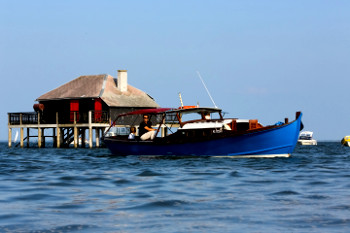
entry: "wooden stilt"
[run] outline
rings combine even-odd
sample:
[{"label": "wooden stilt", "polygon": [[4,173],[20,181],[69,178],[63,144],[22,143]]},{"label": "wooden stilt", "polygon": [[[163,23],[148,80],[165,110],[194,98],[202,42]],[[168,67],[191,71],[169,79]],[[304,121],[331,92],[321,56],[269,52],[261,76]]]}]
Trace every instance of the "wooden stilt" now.
[{"label": "wooden stilt", "polygon": [[59,148],[60,148],[61,144],[61,130],[59,126],[59,119],[58,112],[56,112],[56,129],[57,133],[56,140],[56,147]]},{"label": "wooden stilt", "polygon": [[38,128],[38,147],[41,148],[42,146],[42,130],[39,126]]},{"label": "wooden stilt", "polygon": [[93,136],[92,129],[93,128],[89,127],[89,148],[92,148],[93,146],[93,137],[92,139]]},{"label": "wooden stilt", "polygon": [[101,129],[97,128],[95,130],[95,139],[97,149],[99,146],[100,148],[100,130]]},{"label": "wooden stilt", "polygon": [[78,129],[75,125],[74,130],[74,148],[77,148],[79,143],[78,140],[79,140],[78,137]]},{"label": "wooden stilt", "polygon": [[42,136],[41,134],[42,147],[44,147],[44,149],[46,145],[45,136],[45,128],[42,128]]},{"label": "wooden stilt", "polygon": [[42,138],[42,132],[40,127],[41,117],[40,119],[40,114],[38,111],[37,115],[38,123],[38,147],[41,148],[42,146],[41,142],[42,144],[41,136]]},{"label": "wooden stilt", "polygon": [[77,148],[78,146],[78,130],[76,124],[76,118],[77,116],[75,111],[74,114],[74,148]]},{"label": "wooden stilt", "polygon": [[56,147],[59,148],[60,148],[61,144],[61,130],[58,126],[57,128],[56,141]]},{"label": "wooden stilt", "polygon": [[20,147],[23,148],[24,146],[24,130],[22,126],[20,129]]},{"label": "wooden stilt", "polygon": [[53,147],[57,147],[57,141],[56,132],[56,128],[52,128],[52,133],[53,143]]},{"label": "wooden stilt", "polygon": [[22,149],[24,145],[23,140],[23,131],[22,122],[23,124],[22,118],[23,116],[21,112],[20,117],[20,146]]},{"label": "wooden stilt", "polygon": [[8,147],[11,147],[12,145],[12,128],[10,128],[11,123],[11,119],[9,118],[11,118],[9,112],[8,115]]},{"label": "wooden stilt", "polygon": [[89,148],[92,148],[93,144],[93,140],[92,125],[92,117],[91,119],[92,114],[90,110],[88,114],[89,130]]},{"label": "wooden stilt", "polygon": [[11,149],[12,145],[12,128],[8,128],[8,147],[10,147]]},{"label": "wooden stilt", "polygon": [[60,142],[63,143],[64,141],[64,129],[62,128],[60,128]]}]

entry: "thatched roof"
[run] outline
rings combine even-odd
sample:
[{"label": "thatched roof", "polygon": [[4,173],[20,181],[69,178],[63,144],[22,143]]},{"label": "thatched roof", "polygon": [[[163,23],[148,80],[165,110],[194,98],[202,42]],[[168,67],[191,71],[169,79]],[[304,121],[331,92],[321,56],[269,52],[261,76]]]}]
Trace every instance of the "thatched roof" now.
[{"label": "thatched roof", "polygon": [[119,91],[116,80],[111,75],[103,74],[101,75],[93,75],[81,76],[55,89],[44,94],[36,99],[36,101],[43,101],[54,100],[71,99],[94,98],[100,98],[110,107],[160,107],[154,100],[154,99],[144,92],[128,84],[128,90],[124,92]]}]

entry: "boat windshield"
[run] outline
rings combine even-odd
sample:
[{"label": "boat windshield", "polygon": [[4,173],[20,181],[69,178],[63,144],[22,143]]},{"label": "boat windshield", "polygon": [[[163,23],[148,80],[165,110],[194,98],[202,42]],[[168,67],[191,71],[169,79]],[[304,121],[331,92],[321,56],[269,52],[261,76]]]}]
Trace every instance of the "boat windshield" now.
[{"label": "boat windshield", "polygon": [[202,111],[204,112],[192,112],[185,114],[181,114],[181,121],[184,122],[198,120],[206,120],[217,119],[221,119],[219,112],[208,112]]},{"label": "boat windshield", "polygon": [[310,140],[313,138],[311,136],[305,135],[301,135],[299,138],[299,139],[304,140]]}]

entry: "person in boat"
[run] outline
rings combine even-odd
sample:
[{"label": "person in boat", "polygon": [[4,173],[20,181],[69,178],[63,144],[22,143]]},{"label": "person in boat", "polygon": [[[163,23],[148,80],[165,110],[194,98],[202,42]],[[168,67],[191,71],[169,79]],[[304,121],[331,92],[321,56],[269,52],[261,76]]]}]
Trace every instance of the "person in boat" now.
[{"label": "person in boat", "polygon": [[141,140],[146,140],[150,139],[153,140],[155,136],[156,130],[152,128],[152,124],[150,120],[149,122],[149,116],[147,115],[143,115],[143,121],[140,123],[139,128],[139,135]]},{"label": "person in boat", "polygon": [[128,139],[132,140],[135,139],[136,128],[135,127],[131,127],[130,129],[130,133],[128,137]]},{"label": "person in boat", "polygon": [[206,120],[210,120],[210,113],[209,112],[205,112],[204,115],[204,119]]}]

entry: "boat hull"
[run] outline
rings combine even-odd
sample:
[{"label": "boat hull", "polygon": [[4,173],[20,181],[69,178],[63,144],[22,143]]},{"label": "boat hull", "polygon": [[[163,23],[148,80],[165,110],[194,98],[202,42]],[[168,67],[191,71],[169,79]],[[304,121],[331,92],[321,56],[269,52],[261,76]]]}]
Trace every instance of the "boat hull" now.
[{"label": "boat hull", "polygon": [[317,145],[317,141],[313,139],[311,140],[298,140],[298,144],[303,145]]},{"label": "boat hull", "polygon": [[104,143],[114,155],[165,155],[188,156],[253,156],[266,157],[289,156],[293,151],[297,142],[299,134],[301,122],[301,113],[300,116],[294,121],[288,124],[257,131],[247,132],[243,134],[230,135],[230,136],[208,140],[184,143],[159,143],[151,141],[124,141],[111,138],[105,138]]}]

